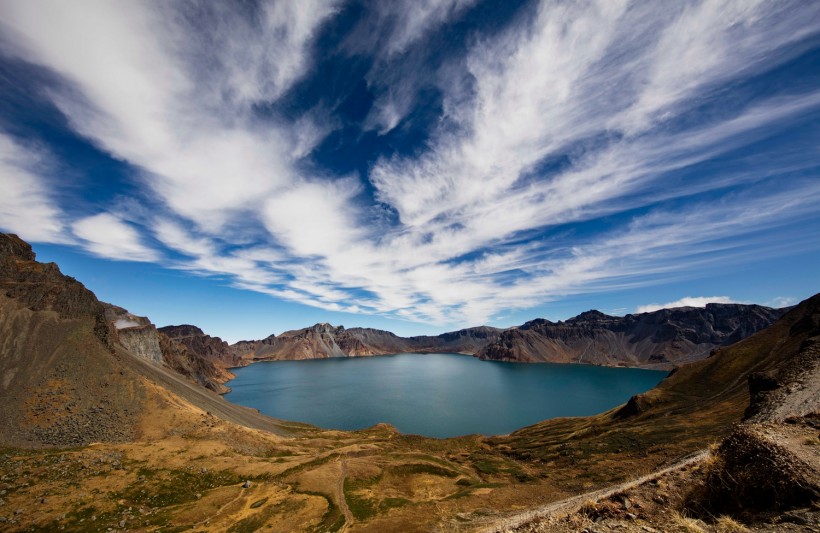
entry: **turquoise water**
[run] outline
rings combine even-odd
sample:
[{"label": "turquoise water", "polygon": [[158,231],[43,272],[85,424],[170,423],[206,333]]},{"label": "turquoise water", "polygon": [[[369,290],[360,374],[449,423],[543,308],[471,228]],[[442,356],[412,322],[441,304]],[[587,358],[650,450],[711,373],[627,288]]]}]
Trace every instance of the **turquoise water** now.
[{"label": "turquoise water", "polygon": [[633,369],[561,364],[527,364],[481,361],[473,357],[454,354],[399,354],[387,356],[299,361],[263,362],[235,370],[237,377],[228,384],[234,390],[225,397],[235,403],[255,408],[272,417],[314,424],[324,428],[351,430],[369,427],[380,422],[389,422],[402,432],[435,437],[449,437],[476,433],[488,435],[504,434],[549,418],[598,414],[627,401],[630,396],[652,389],[668,372]]}]

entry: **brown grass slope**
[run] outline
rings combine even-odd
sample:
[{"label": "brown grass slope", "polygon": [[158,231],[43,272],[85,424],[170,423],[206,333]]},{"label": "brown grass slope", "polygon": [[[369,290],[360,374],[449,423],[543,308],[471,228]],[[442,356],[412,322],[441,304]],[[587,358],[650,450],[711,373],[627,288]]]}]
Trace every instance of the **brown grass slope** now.
[{"label": "brown grass slope", "polygon": [[[715,381],[731,379],[718,400],[735,396],[735,378],[747,376],[749,395],[743,421],[732,426],[727,436],[708,450],[675,467],[655,472],[637,482],[616,485],[505,517],[487,525],[485,531],[555,532],[587,530],[636,532],[651,531],[770,531],[820,531],[820,326],[820,297],[816,296],[803,303],[774,327],[743,345],[735,347],[736,352],[716,356],[710,365],[691,366],[666,382],[667,392],[691,388],[692,381],[704,381],[704,373],[712,379],[699,394],[714,392]],[[620,418],[632,420],[648,417],[663,404],[639,399],[619,411]],[[666,403],[673,404],[679,401],[667,393]],[[663,397],[662,391],[652,391],[648,396]]]}]

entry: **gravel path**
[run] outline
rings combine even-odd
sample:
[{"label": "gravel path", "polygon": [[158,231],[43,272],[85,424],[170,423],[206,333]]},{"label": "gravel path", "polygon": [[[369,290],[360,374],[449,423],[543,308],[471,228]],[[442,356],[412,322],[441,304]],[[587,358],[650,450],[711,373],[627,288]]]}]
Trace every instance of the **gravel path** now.
[{"label": "gravel path", "polygon": [[586,501],[591,500],[595,501],[607,498],[619,492],[625,491],[660,477],[670,472],[684,468],[704,460],[709,454],[709,450],[703,450],[692,454],[688,455],[672,465],[630,481],[602,489],[595,490],[562,500],[550,503],[540,507],[501,518],[497,518],[486,524],[477,524],[476,532],[485,533],[498,533],[513,530],[537,519],[542,519],[558,512],[565,513],[573,512],[582,506]]}]

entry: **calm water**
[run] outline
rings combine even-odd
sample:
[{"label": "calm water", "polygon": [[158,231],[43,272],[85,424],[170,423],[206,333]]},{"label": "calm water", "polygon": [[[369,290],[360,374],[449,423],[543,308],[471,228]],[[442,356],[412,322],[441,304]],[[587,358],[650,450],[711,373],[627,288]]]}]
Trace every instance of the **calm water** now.
[{"label": "calm water", "polygon": [[233,402],[258,409],[269,416],[314,424],[322,427],[349,430],[366,428],[380,422],[388,422],[403,432],[436,437],[448,437],[476,433],[488,435],[503,434],[548,418],[597,414],[627,401],[630,396],[653,388],[668,373],[648,370],[557,364],[524,364],[481,361],[473,357],[453,354],[400,354],[388,356],[257,363],[234,371],[238,376],[228,384],[234,390],[225,397]]}]

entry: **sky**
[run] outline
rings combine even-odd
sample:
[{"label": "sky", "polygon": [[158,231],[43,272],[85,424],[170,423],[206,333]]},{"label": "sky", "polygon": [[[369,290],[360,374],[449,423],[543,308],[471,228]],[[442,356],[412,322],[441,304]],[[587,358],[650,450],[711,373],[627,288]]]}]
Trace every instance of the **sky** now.
[{"label": "sky", "polygon": [[403,335],[429,334],[483,324],[508,327],[539,316],[558,321],[592,308],[616,315],[721,301],[790,306],[820,289],[820,2],[779,0],[628,1],[330,0],[209,2],[8,0],[0,2],[0,227],[31,242],[41,261],[54,261],[104,299],[160,324],[192,323],[233,343],[322,322],[387,329]]}]

